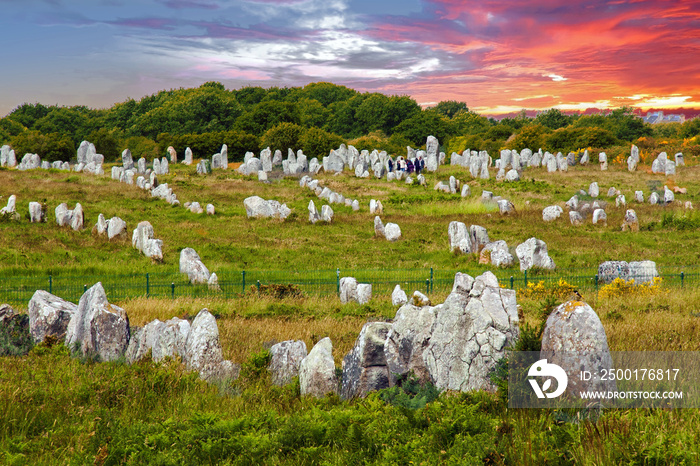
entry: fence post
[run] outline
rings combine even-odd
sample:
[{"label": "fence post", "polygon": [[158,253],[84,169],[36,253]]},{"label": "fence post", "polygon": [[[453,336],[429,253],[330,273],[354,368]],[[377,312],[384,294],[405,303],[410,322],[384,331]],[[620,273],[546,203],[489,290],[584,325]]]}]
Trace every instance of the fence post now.
[{"label": "fence post", "polygon": [[175,299],[175,285],[173,281],[171,284],[171,293],[172,299]]},{"label": "fence post", "polygon": [[527,288],[528,283],[527,274],[527,270],[525,270],[524,273],[524,287]]},{"label": "fence post", "polygon": [[598,291],[599,281],[599,276],[597,273],[594,278],[595,283],[595,287],[596,291]]},{"label": "fence post", "polygon": [[87,288],[88,288],[86,283],[85,285],[84,283],[84,293],[87,292]]},{"label": "fence post", "polygon": [[49,275],[49,293],[52,294],[52,275]]},{"label": "fence post", "polygon": [[257,280],[257,288],[258,292],[260,292],[261,286],[261,284],[259,280]]},{"label": "fence post", "polygon": [[429,288],[430,290],[430,280],[428,279],[426,279],[426,294],[429,294],[430,293]]},{"label": "fence post", "polygon": [[514,277],[512,276],[510,276],[510,289],[514,289]]},{"label": "fence post", "polygon": [[149,297],[150,293],[150,280],[149,273],[146,273],[146,296]]},{"label": "fence post", "polygon": [[340,270],[341,269],[337,268],[336,273],[336,277],[337,293],[338,297],[340,294]]},{"label": "fence post", "polygon": [[434,277],[433,269],[431,266],[430,271],[430,292],[432,292],[433,291]]},{"label": "fence post", "polygon": [[683,270],[680,274],[681,282],[681,286],[683,289],[684,285],[684,273]]},{"label": "fence post", "polygon": [[245,294],[246,282],[245,283],[246,272],[244,271],[242,271],[242,294]]}]

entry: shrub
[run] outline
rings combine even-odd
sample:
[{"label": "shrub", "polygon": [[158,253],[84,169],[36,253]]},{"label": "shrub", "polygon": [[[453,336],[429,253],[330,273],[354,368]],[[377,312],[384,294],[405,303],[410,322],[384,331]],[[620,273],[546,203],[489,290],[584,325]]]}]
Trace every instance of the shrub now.
[{"label": "shrub", "polygon": [[654,277],[652,282],[644,284],[635,284],[634,278],[628,281],[620,278],[614,279],[612,283],[602,286],[598,293],[598,298],[609,298],[631,296],[652,296],[664,292],[661,286],[663,280],[659,277]]}]

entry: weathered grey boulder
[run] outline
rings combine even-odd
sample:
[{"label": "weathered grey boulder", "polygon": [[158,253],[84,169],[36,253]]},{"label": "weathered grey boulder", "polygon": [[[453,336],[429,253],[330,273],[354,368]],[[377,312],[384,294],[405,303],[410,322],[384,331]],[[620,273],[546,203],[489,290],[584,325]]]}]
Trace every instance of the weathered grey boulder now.
[{"label": "weathered grey boulder", "polygon": [[202,309],[193,321],[185,343],[184,361],[189,369],[198,372],[201,379],[213,382],[234,379],[238,377],[240,367],[224,359],[220,342],[218,328],[215,317],[206,309]]},{"label": "weathered grey boulder", "polygon": [[308,207],[309,213],[309,220],[313,225],[321,219],[321,217],[313,201],[314,200],[310,200]]},{"label": "weathered grey boulder", "polygon": [[43,290],[37,290],[28,303],[28,309],[30,332],[35,342],[40,343],[48,336],[59,338],[63,338],[65,336],[69,322],[77,310],[78,306],[70,302],[66,301]]},{"label": "weathered grey boulder", "polygon": [[424,354],[429,344],[438,311],[438,307],[426,306],[418,307],[412,304],[404,304],[397,312],[390,329],[384,347],[384,351],[388,368],[393,380],[396,377],[412,371],[422,383],[431,381],[430,374],[424,359]]},{"label": "weathered grey boulder", "polygon": [[272,383],[279,386],[285,385],[291,382],[293,378],[298,375],[300,366],[303,359],[307,357],[307,348],[305,342],[300,340],[296,341],[288,340],[273,345],[270,350],[271,356],[270,364],[268,368],[271,373]]},{"label": "weathered grey boulder", "polygon": [[345,304],[351,301],[357,301],[357,280],[353,277],[342,277],[339,282],[340,288],[340,293],[339,295],[341,303]]},{"label": "weathered grey boulder", "polygon": [[[196,166],[196,172],[199,174],[210,174],[212,171],[211,162],[203,158]],[[242,164],[238,171],[245,175],[249,174],[247,171],[243,172],[244,167],[248,167],[244,164]]]},{"label": "weathered grey boulder", "polygon": [[589,195],[593,198],[597,198],[599,195],[599,187],[597,182],[592,182],[589,187],[588,192]]},{"label": "weathered grey boulder", "polygon": [[555,263],[548,255],[547,246],[545,242],[534,237],[533,237],[522,243],[516,247],[516,254],[520,262],[520,271],[528,270],[532,268],[538,268],[551,270],[555,269]]},{"label": "weathered grey boulder", "polygon": [[11,195],[8,199],[7,205],[1,209],[0,210],[0,215],[7,215],[12,214],[16,212],[16,197],[15,195]]},{"label": "weathered grey boulder", "polygon": [[83,230],[84,220],[84,214],[80,203],[76,203],[76,206],[73,211],[70,225],[73,230],[78,231]]},{"label": "weathered grey boulder", "polygon": [[332,343],[329,337],[325,337],[316,344],[309,353],[307,357],[303,359],[300,365],[299,371],[300,391],[302,395],[311,395],[317,397],[322,397],[330,393],[336,393],[338,389],[337,379],[335,373],[335,365],[332,353]]},{"label": "weathered grey boulder", "polygon": [[46,214],[45,207],[41,203],[35,202],[29,202],[29,207],[30,223],[41,223],[46,222]]},{"label": "weathered grey boulder", "polygon": [[193,155],[192,151],[188,146],[185,150],[185,155],[184,159],[182,163],[189,166],[193,163]]},{"label": "weathered grey boulder", "polygon": [[600,208],[593,210],[592,220],[592,224],[596,224],[600,223],[604,225],[607,225],[607,216],[604,210]]},{"label": "weathered grey boulder", "polygon": [[471,191],[469,185],[466,185],[466,184],[462,186],[461,195],[462,198],[467,197],[471,195]]},{"label": "weathered grey boulder", "polygon": [[660,204],[659,203],[660,198],[658,193],[656,192],[652,192],[649,197],[649,203],[652,205]]},{"label": "weathered grey boulder", "polygon": [[666,186],[664,186],[664,191],[663,200],[664,204],[669,204],[675,201],[675,196],[673,192]]},{"label": "weathered grey boulder", "polygon": [[437,388],[443,390],[496,390],[489,375],[493,370],[498,360],[504,356],[506,348],[512,344],[519,335],[517,309],[515,291],[499,288],[497,279],[492,273],[487,272],[473,280],[460,280],[460,286],[455,286],[436,316],[429,342],[423,354],[424,361],[430,375]]},{"label": "weathered grey boulder", "polygon": [[166,358],[171,358],[178,357],[184,360],[186,353],[186,345],[191,329],[190,323],[186,320],[174,317],[163,323],[157,336],[154,341],[151,349],[153,361],[158,362]]},{"label": "weathered grey boulder", "polygon": [[107,233],[108,223],[103,214],[101,212],[98,216],[98,219],[96,224],[93,228],[93,234],[102,235],[106,235]]},{"label": "weathered grey boulder", "polygon": [[378,237],[385,237],[384,225],[383,224],[380,217],[379,216],[375,216],[374,222],[374,226],[375,236]]},{"label": "weathered grey boulder", "polygon": [[408,302],[407,294],[402,290],[400,285],[398,283],[392,292],[392,305],[396,306],[400,306]]},{"label": "weathered grey boulder", "polygon": [[191,203],[189,208],[190,212],[197,214],[202,214],[204,211],[199,202],[196,201]]},{"label": "weathered grey boulder", "polygon": [[322,207],[321,214],[321,218],[324,222],[329,223],[331,223],[333,218],[334,213],[332,209],[329,205],[323,205]]},{"label": "weathered grey boulder", "polygon": [[622,206],[622,207],[626,206],[626,199],[624,195],[623,194],[619,194],[616,198],[616,207],[618,207]]},{"label": "weathered grey boulder", "polygon": [[511,267],[514,263],[514,257],[510,253],[506,241],[502,240],[498,240],[485,244],[479,255],[479,263],[487,264],[490,263],[496,267]]},{"label": "weathered grey boulder", "polygon": [[356,290],[356,299],[359,304],[365,304],[370,301],[372,294],[372,285],[370,284],[358,283]]},{"label": "weathered grey boulder", "polygon": [[635,201],[638,203],[643,203],[644,201],[644,196],[643,191],[635,191]]},{"label": "weathered grey boulder", "polygon": [[387,240],[391,242],[395,242],[401,238],[401,229],[397,224],[393,223],[387,223],[384,227],[384,235]]},{"label": "weathered grey boulder", "polygon": [[329,173],[339,173],[343,171],[345,164],[344,160],[333,151],[328,157],[323,157],[323,166],[324,172]]},{"label": "weathered grey boulder", "polygon": [[116,238],[123,239],[127,237],[127,226],[125,221],[118,217],[114,216],[107,221],[107,235],[109,240]]},{"label": "weathered grey boulder", "polygon": [[147,221],[142,221],[137,226],[132,235],[132,245],[146,256],[156,261],[163,261],[162,244],[162,240],[154,238],[154,230],[152,225]]},{"label": "weathered grey boulder", "polygon": [[244,204],[246,211],[248,217],[261,218],[278,218],[283,220],[292,212],[285,204],[281,204],[277,201],[273,200],[265,200],[258,196],[252,196],[244,199]]},{"label": "weathered grey boulder", "polygon": [[55,216],[56,222],[58,226],[65,226],[70,225],[72,215],[72,211],[68,210],[66,203],[60,203],[55,209]]},{"label": "weathered grey boulder", "polygon": [[383,214],[383,207],[382,202],[374,199],[371,199],[369,204],[369,208],[370,214],[381,215]]},{"label": "weathered grey boulder", "polygon": [[369,392],[390,387],[391,383],[391,377],[385,354],[385,342],[392,325],[384,322],[368,322],[363,327],[352,350],[346,355],[343,361],[343,371],[341,391],[341,396],[346,399],[365,397]]},{"label": "weathered grey boulder", "polygon": [[555,364],[561,367],[568,375],[567,392],[573,394],[578,398],[580,391],[592,390],[601,391],[616,390],[616,385],[614,381],[607,381],[600,377],[593,377],[587,381],[583,381],[580,376],[581,371],[589,371],[594,374],[600,374],[603,369],[609,369],[613,367],[604,327],[596,313],[587,303],[580,301],[569,301],[557,307],[548,317],[543,334],[540,358],[546,360],[550,364]]},{"label": "weathered grey boulder", "polygon": [[509,214],[514,212],[515,211],[515,207],[513,203],[509,200],[505,199],[500,199],[496,202],[499,208],[499,213],[503,215]]},{"label": "weathered grey boulder", "polygon": [[559,218],[563,212],[563,210],[560,206],[556,205],[552,205],[545,208],[542,215],[545,222],[550,222],[555,220]]},{"label": "weathered grey boulder", "polygon": [[627,209],[622,225],[622,231],[626,231],[629,230],[633,232],[639,232],[639,222],[636,213],[633,209]]},{"label": "weathered grey boulder", "polygon": [[579,206],[579,200],[578,195],[574,195],[566,202],[566,206],[568,210],[578,210]]},{"label": "weathered grey boulder", "polygon": [[512,182],[518,181],[520,180],[520,176],[519,172],[515,169],[510,169],[505,175],[505,181]]},{"label": "weathered grey boulder", "polygon": [[628,263],[624,261],[607,261],[600,264],[598,268],[598,279],[600,283],[606,284],[611,283],[614,279],[619,278],[628,281],[629,279],[630,272]]},{"label": "weathered grey boulder", "polygon": [[685,166],[684,159],[684,157],[682,153],[676,153],[675,156],[675,163],[676,167]]},{"label": "weathered grey boulder", "polygon": [[65,344],[72,350],[89,357],[96,357],[103,361],[114,361],[123,356],[128,346],[130,334],[128,317],[124,309],[109,303],[102,285],[100,281],[85,292],[79,302],[76,310],[69,322],[67,327]]},{"label": "weathered grey boulder", "polygon": [[606,171],[608,168],[607,154],[604,152],[600,152],[598,156],[599,165],[601,171]]},{"label": "weathered grey boulder", "polygon": [[660,277],[656,267],[656,262],[647,260],[645,261],[635,261],[629,262],[629,278],[634,280],[635,284],[648,283],[653,282],[654,278]]},{"label": "weathered grey boulder", "polygon": [[585,220],[583,216],[579,212],[575,211],[570,211],[569,213],[570,223],[574,226],[579,226],[583,225]]},{"label": "weathered grey boulder", "polygon": [[187,275],[191,284],[202,284],[207,283],[211,275],[207,267],[202,262],[200,257],[193,248],[185,248],[181,251],[179,263],[179,272]]}]

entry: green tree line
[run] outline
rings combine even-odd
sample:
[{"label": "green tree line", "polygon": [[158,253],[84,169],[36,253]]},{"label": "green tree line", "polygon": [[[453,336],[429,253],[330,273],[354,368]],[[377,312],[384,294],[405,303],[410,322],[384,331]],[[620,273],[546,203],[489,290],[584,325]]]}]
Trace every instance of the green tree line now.
[{"label": "green tree line", "polygon": [[226,143],[232,160],[241,161],[246,151],[257,153],[263,148],[303,150],[310,157],[322,157],[343,142],[353,144],[359,149],[382,149],[395,154],[405,153],[406,146],[421,147],[429,134],[438,137],[445,151],[486,150],[495,154],[502,148],[560,151],[564,152],[586,148],[626,148],[637,141],[649,150],[684,150],[692,155],[700,155],[700,147],[694,139],[700,134],[700,122],[696,119],[681,124],[647,125],[628,108],[616,109],[605,114],[587,115],[567,115],[557,109],[550,109],[530,119],[523,112],[515,118],[490,119],[469,110],[466,103],[452,100],[439,102],[436,106],[424,109],[409,96],[389,96],[379,93],[362,93],[346,87],[325,82],[312,83],[303,87],[278,88],[246,87],[229,91],[219,82],[208,82],[196,88],[164,90],[139,100],[129,99],[105,109],[93,109],[83,106],[70,107],[23,103],[0,120],[0,143],[11,145],[19,156],[31,151],[50,161],[72,159],[81,141],[87,139],[110,161],[117,160],[122,150],[128,148],[137,156],[151,158],[164,155],[167,147],[172,145],[180,155],[189,146],[197,157],[209,157]]}]

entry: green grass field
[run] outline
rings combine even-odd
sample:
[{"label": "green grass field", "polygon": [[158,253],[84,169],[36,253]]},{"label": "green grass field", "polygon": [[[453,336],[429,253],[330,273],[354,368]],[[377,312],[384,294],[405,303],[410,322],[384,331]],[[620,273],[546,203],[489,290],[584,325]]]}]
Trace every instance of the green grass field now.
[{"label": "green grass field", "polygon": [[[242,378],[230,386],[207,386],[176,363],[100,364],[70,358],[62,345],[35,347],[27,357],[0,357],[0,461],[9,464],[660,464],[698,464],[700,460],[698,412],[691,410],[608,410],[598,419],[581,412],[508,409],[501,393],[445,394],[419,409],[386,402],[380,393],[351,403],[334,397],[318,400],[299,396],[298,383],[282,388],[273,387],[255,355],[270,342],[302,338],[309,347],[326,335],[332,339],[338,368],[366,321],[391,319],[395,312],[385,292],[366,305],[341,304],[333,294],[276,299],[251,293],[249,281],[245,295],[225,300],[220,296],[111,299],[128,311],[132,325],[143,325],[152,319],[193,316],[204,306],[216,313],[225,357],[244,365]],[[570,172],[549,174],[543,169],[526,169],[520,183],[472,180],[465,169],[446,166],[427,176],[428,188],[343,175],[318,177],[325,186],[361,202],[359,213],[337,204],[332,225],[311,225],[307,220],[308,200],[323,204],[295,179],[274,180],[268,185],[229,171],[198,177],[193,167],[171,167],[172,174],[159,179],[172,187],[181,202],[214,203],[216,216],[197,215],[152,197],[145,191],[103,177],[54,171],[21,172],[0,169],[0,205],[14,193],[22,221],[0,223],[0,280],[7,281],[21,277],[177,274],[180,249],[193,246],[210,270],[224,275],[257,270],[289,271],[395,269],[431,269],[478,273],[491,267],[478,264],[475,257],[450,254],[446,228],[453,219],[486,227],[492,240],[503,239],[512,247],[532,236],[543,239],[559,269],[595,268],[604,260],[655,260],[662,271],[692,271],[700,256],[700,216],[677,205],[663,207],[634,203],[634,191],[673,185],[688,188],[675,199],[700,206],[700,167],[689,160],[672,180],[649,173],[644,165],[634,174],[615,164],[605,173],[595,166],[570,168]],[[690,279],[685,287],[665,285],[653,296],[622,295],[600,296],[593,290],[583,290],[584,297],[600,315],[613,351],[700,351],[700,289]],[[598,181],[608,216],[608,226],[570,226],[567,213],[554,223],[544,223],[541,212],[545,206],[563,203],[593,181]],[[155,264],[131,247],[130,233],[139,221],[148,220],[164,243],[164,263]],[[287,203],[294,215],[285,221],[246,219],[243,199],[253,194]],[[383,221],[400,224],[403,238],[395,244],[375,238],[368,204],[373,197],[384,203]],[[129,228],[129,239],[111,242],[90,234],[99,214],[124,218]],[[55,225],[53,210],[61,202],[84,205],[86,230],[77,232]],[[610,185],[620,189],[640,218],[640,232],[621,232],[624,211],[605,195]],[[540,324],[544,298],[556,291],[550,287],[544,295],[517,294],[527,325]],[[504,217],[477,201],[484,188],[513,201],[518,212]],[[471,185],[472,197],[465,199],[438,193],[431,187],[452,175]],[[24,218],[29,201],[45,201],[49,208],[47,224],[31,224]],[[434,303],[442,302],[449,291],[442,287],[430,295]],[[518,266],[498,272],[499,276],[519,275]]]}]

